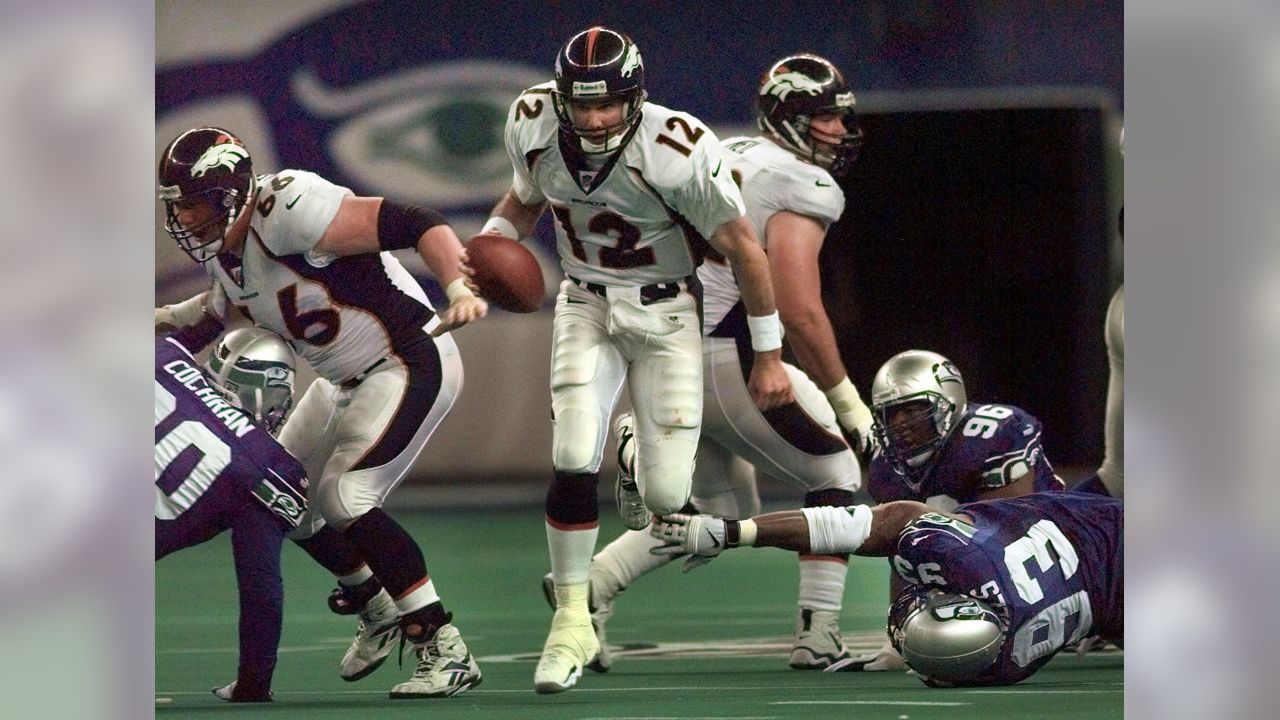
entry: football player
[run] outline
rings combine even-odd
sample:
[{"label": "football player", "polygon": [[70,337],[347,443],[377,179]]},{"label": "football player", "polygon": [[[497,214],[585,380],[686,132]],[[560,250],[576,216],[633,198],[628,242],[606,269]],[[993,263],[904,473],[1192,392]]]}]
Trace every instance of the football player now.
[{"label": "football player", "polygon": [[[445,332],[485,316],[488,305],[468,289],[456,263],[462,245],[439,212],[378,197],[362,197],[315,174],[297,169],[255,176],[245,144],[225,129],[206,127],[183,132],[161,153],[158,193],[167,210],[166,230],[214,281],[214,291],[156,312],[156,323],[184,328],[240,315],[285,337],[318,374],[281,431],[280,441],[303,465],[312,481],[309,512],[292,536],[307,543],[325,523],[339,530],[363,563],[337,571],[340,586],[330,604],[337,612],[360,612],[360,628],[339,669],[344,680],[357,680],[375,670],[393,650],[401,633],[412,645],[418,661],[411,679],[392,688],[392,698],[448,697],[479,684],[481,673],[442,603],[416,541],[382,507],[456,399],[462,385],[462,365],[455,342]],[[450,305],[440,314],[434,310],[422,289],[389,251],[415,248],[445,289]]]},{"label": "football player", "polygon": [[[1104,325],[1104,339],[1108,354],[1109,368],[1109,379],[1104,420],[1104,459],[1096,473],[1073,486],[1073,490],[1096,493],[1123,499],[1124,488],[1124,289],[1123,283],[1115,292],[1109,304]],[[1122,205],[1118,215],[1118,230],[1122,243],[1124,236],[1124,210]],[[1119,136],[1119,148],[1122,156],[1124,152],[1124,130],[1122,126]]]},{"label": "football player", "polygon": [[894,646],[927,685],[941,687],[1014,684],[1031,676],[1062,648],[1093,633],[1122,646],[1124,621],[1123,502],[1086,493],[1054,492],[976,502],[946,510],[913,501],[898,501],[877,506],[819,507],[768,514],[740,522],[705,516],[664,516],[651,532],[667,543],[652,552],[711,558],[730,547],[767,546],[816,553],[848,552],[869,556],[887,556],[905,585],[891,607],[887,626]]},{"label": "football player", "polygon": [[[964,381],[957,367],[941,354],[920,350],[910,350],[894,356],[879,369],[872,384],[873,431],[879,450],[870,464],[867,490],[878,503],[912,499],[949,510],[960,503],[1065,489],[1042,449],[1040,421],[1025,411],[1012,405],[968,403]],[[902,659],[888,641],[877,653],[857,657],[831,669],[876,671],[902,669]],[[891,574],[891,596],[898,595],[900,580]]]},{"label": "football player", "polygon": [[228,333],[212,355],[213,369],[205,373],[183,343],[198,344],[180,334],[157,338],[155,350],[155,559],[208,540],[230,528],[240,600],[240,656],[237,680],[213,692],[231,702],[268,702],[282,625],[283,607],[280,552],[285,533],[297,527],[305,509],[307,480],[303,467],[272,438],[290,409],[294,378],[294,353],[278,336],[259,328],[245,328]]},{"label": "football player", "polygon": [[530,88],[514,101],[506,122],[505,142],[514,170],[512,187],[496,206],[483,231],[518,239],[531,233],[538,218],[549,207],[556,221],[558,248],[565,274],[556,303],[551,377],[554,476],[546,499],[546,528],[557,609],[533,680],[537,693],[555,693],[571,688],[600,650],[588,610],[588,572],[598,533],[597,483],[610,417],[624,380],[628,381],[639,458],[635,472],[636,490],[650,512],[673,513],[688,502],[702,412],[701,334],[695,268],[712,247],[728,259],[739,276],[754,355],[749,390],[755,405],[767,410],[792,401],[791,387],[780,357],[781,333],[765,257],[748,219],[724,152],[713,133],[692,116],[647,102],[641,52],[626,34],[594,26],[573,36],[557,53],[554,81]]},{"label": "football player", "polygon": [[[703,288],[703,424],[692,488],[692,506],[700,512],[733,518],[749,517],[760,510],[754,475],[739,470],[742,458],[761,472],[805,489],[804,505],[849,505],[861,484],[861,467],[845,438],[862,450],[870,445],[872,417],[845,370],[822,300],[819,255],[827,230],[843,213],[845,198],[836,181],[850,170],[863,140],[854,111],[855,97],[838,69],[822,57],[800,53],[778,60],[767,69],[756,94],[759,136],[724,139],[729,171],[741,188],[749,221],[766,248],[780,319],[800,369],[787,365],[797,401],[762,412],[747,392],[753,357],[741,292],[732,267],[715,253],[696,271]],[[647,552],[656,542],[644,529],[651,519],[643,503],[626,491],[636,485],[629,472],[635,457],[630,414],[618,420],[620,506],[627,531],[593,558],[590,584],[592,616],[602,648],[592,669],[605,672],[612,664],[604,633],[615,596],[637,579],[672,559]],[[846,555],[799,555],[799,598],[790,666],[799,669],[822,669],[849,657],[838,626],[847,573]]]}]

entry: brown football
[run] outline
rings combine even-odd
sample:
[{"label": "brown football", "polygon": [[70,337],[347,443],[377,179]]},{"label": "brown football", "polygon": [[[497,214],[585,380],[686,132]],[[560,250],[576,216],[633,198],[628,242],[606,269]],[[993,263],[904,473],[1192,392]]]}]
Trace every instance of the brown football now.
[{"label": "brown football", "polygon": [[466,247],[471,266],[475,271],[474,281],[485,299],[503,309],[518,313],[534,312],[541,308],[545,292],[545,286],[541,268],[533,254],[520,243],[498,234],[486,233],[472,237]]}]

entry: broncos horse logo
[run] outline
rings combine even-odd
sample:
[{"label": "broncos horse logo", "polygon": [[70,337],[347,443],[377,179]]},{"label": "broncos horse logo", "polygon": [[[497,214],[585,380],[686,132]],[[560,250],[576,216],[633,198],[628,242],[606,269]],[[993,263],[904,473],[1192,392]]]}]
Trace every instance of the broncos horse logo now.
[{"label": "broncos horse logo", "polygon": [[225,142],[213,146],[206,150],[192,167],[191,173],[192,177],[203,177],[209,170],[219,167],[225,167],[229,172],[234,172],[237,164],[249,157],[247,150],[243,146],[230,142]]},{"label": "broncos horse logo", "polygon": [[771,94],[777,96],[781,101],[785,101],[792,92],[803,92],[811,96],[819,95],[822,91],[822,85],[804,74],[796,72],[786,72],[773,76],[761,89],[760,94]]}]

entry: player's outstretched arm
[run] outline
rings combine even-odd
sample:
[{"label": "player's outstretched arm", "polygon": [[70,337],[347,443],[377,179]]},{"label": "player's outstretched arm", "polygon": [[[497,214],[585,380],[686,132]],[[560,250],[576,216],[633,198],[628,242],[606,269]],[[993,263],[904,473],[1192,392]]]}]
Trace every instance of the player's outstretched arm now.
[{"label": "player's outstretched arm", "polygon": [[435,210],[379,197],[346,196],[342,201],[338,211],[314,247],[313,252],[343,256],[414,248],[444,289],[450,304],[441,317],[441,324],[432,334],[437,336],[485,316],[489,306],[468,288],[457,261],[463,246],[442,214]]},{"label": "player's outstretched arm", "polygon": [[841,428],[863,464],[869,461],[872,415],[849,378],[841,358],[831,323],[822,301],[821,278],[818,260],[825,234],[823,225],[810,216],[788,211],[779,211],[771,216],[766,226],[769,250],[767,254],[779,315],[785,330],[785,336],[800,366],[827,396],[836,412]]},{"label": "player's outstretched arm", "polygon": [[762,411],[794,402],[793,391],[781,359],[782,327],[778,317],[767,259],[750,224],[744,216],[722,223],[711,236],[710,243],[729,260],[738,279],[751,333],[755,359],[748,384],[753,401]]},{"label": "player's outstretched arm", "polygon": [[728,520],[700,515],[675,514],[663,516],[651,527],[651,534],[666,543],[649,551],[656,555],[689,555],[713,557],[728,549],[741,546],[774,547],[798,552],[823,554],[852,553],[868,556],[887,556],[893,551],[898,537],[906,525],[931,509],[926,504],[910,501],[900,501],[877,506],[819,507],[770,513],[742,521]]}]

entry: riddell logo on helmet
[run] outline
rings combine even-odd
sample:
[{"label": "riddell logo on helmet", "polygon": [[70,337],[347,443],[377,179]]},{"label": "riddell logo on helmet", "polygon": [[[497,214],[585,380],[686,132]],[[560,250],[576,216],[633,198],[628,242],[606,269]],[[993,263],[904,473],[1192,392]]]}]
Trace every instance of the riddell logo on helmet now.
[{"label": "riddell logo on helmet", "polygon": [[819,95],[822,91],[822,85],[802,73],[794,72],[786,72],[773,76],[762,88],[760,94],[769,94],[777,96],[780,100],[785,101],[792,92],[803,92],[811,96]]},{"label": "riddell logo on helmet", "polygon": [[248,153],[243,147],[233,143],[228,142],[212,146],[206,150],[192,167],[191,177],[203,177],[209,170],[219,167],[225,167],[229,172],[234,172],[236,164],[248,157]]},{"label": "riddell logo on helmet", "polygon": [[572,90],[575,97],[580,96],[595,96],[607,94],[607,82],[603,80],[591,82],[574,82]]}]

